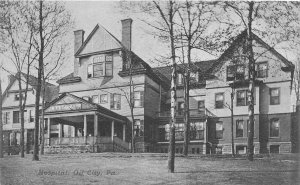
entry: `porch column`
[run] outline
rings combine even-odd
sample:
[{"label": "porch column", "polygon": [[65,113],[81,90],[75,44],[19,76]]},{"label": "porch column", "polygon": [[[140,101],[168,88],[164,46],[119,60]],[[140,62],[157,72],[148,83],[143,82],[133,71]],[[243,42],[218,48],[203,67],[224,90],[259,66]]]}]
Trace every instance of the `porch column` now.
[{"label": "porch column", "polygon": [[75,125],[71,127],[71,131],[72,135],[71,137],[76,137],[76,132],[75,134],[76,130]]},{"label": "porch column", "polygon": [[123,141],[125,141],[125,134],[126,126],[127,125],[123,124]]},{"label": "porch column", "polygon": [[203,126],[205,130],[204,131],[204,143],[203,150],[203,154],[206,154],[207,138],[207,133],[208,133],[207,129],[208,131],[207,126],[207,121],[206,119]]},{"label": "porch column", "polygon": [[87,129],[87,115],[84,115],[84,142],[86,143]]},{"label": "porch column", "polygon": [[111,138],[113,142],[114,139],[114,121],[113,119],[111,126]]},{"label": "porch column", "polygon": [[59,144],[61,144],[61,140],[63,133],[63,124],[61,123],[59,123]]},{"label": "porch column", "polygon": [[96,113],[94,116],[94,136],[96,136],[97,138],[98,134],[98,116]]},{"label": "porch column", "polygon": [[51,127],[50,129],[51,125],[51,124],[50,120],[51,122],[50,118],[47,118],[47,122],[48,126],[47,128],[48,140],[48,145],[50,145],[50,137]]}]

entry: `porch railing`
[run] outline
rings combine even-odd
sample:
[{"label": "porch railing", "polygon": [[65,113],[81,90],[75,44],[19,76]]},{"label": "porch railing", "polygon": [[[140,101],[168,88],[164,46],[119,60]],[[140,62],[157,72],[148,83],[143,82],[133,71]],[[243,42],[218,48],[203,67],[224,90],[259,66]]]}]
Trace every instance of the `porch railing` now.
[{"label": "porch railing", "polygon": [[104,137],[98,137],[90,136],[86,136],[86,140],[85,141],[85,137],[68,137],[54,138],[50,138],[50,141],[47,137],[45,140],[45,145],[49,145],[49,140],[51,146],[56,145],[92,145],[92,146],[96,145],[100,145],[102,144],[107,145],[111,145],[113,149],[112,150],[115,148],[117,152],[118,151],[117,149],[121,149],[123,151],[128,151],[129,149],[129,144],[121,139],[117,137],[114,137],[112,141],[112,139],[110,136]]},{"label": "porch railing", "polygon": [[[206,108],[204,109],[191,109],[189,110],[191,118],[192,117],[213,116],[211,112],[207,109]],[[170,117],[170,112],[169,110],[167,111],[158,112],[159,117]],[[183,117],[184,115],[184,111],[182,110],[177,110],[176,113],[177,117]]]}]

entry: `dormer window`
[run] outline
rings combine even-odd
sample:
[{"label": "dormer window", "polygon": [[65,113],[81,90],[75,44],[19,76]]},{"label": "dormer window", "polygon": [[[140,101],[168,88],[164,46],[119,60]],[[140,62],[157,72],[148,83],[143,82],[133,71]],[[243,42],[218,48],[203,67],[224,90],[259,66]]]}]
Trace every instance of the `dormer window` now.
[{"label": "dormer window", "polygon": [[92,63],[88,65],[87,74],[87,78],[94,78],[106,76],[112,76],[113,74],[113,56],[111,55],[97,55],[92,58]]},{"label": "dormer window", "polygon": [[232,65],[227,67],[227,81],[240,80],[244,80],[245,78],[245,69],[244,65],[238,64],[240,65]]}]

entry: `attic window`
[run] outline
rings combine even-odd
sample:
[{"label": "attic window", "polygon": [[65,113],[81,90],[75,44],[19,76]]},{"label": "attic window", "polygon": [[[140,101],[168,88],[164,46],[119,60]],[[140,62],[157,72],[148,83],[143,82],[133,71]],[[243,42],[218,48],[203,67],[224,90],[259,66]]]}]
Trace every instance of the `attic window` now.
[{"label": "attic window", "polygon": [[244,80],[245,76],[245,69],[244,65],[232,65],[227,67],[227,81],[240,80]]},{"label": "attic window", "polygon": [[260,78],[266,78],[268,75],[268,66],[267,62],[263,62],[256,65],[257,70],[256,68],[257,73],[257,77]]},{"label": "attic window", "polygon": [[92,63],[88,65],[87,72],[87,78],[94,78],[106,76],[112,76],[113,74],[113,58],[112,54],[109,54],[105,55],[98,55],[93,57],[92,59]]}]

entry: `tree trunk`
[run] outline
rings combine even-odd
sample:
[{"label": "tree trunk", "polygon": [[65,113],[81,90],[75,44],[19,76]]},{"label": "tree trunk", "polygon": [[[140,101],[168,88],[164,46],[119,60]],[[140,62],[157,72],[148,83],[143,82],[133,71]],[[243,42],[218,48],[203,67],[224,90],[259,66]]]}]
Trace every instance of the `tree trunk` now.
[{"label": "tree trunk", "polygon": [[44,76],[44,71],[42,75],[43,80],[42,91],[42,102],[41,117],[41,126],[40,130],[41,134],[41,150],[40,148],[41,152],[40,150],[41,155],[44,155],[44,144],[45,140],[44,133],[45,135],[44,124],[44,116],[45,100],[45,86],[46,84]]},{"label": "tree trunk", "polygon": [[191,51],[190,42],[189,40],[188,49],[187,58],[188,62],[187,73],[185,78],[185,82],[184,84],[185,86],[184,91],[185,107],[184,105],[185,110],[184,123],[185,121],[184,136],[184,156],[187,156],[188,154],[188,148],[190,136],[190,119],[189,102],[189,94],[190,86],[189,88],[190,82],[190,71],[191,55]]},{"label": "tree trunk", "polygon": [[1,77],[0,80],[0,158],[3,158],[3,121],[2,117],[3,119],[2,110],[2,90]]},{"label": "tree trunk", "polygon": [[18,72],[18,79],[19,93],[18,91],[19,97],[19,112],[21,128],[20,139],[20,146],[21,158],[24,158],[24,152],[25,154],[24,145],[24,109],[22,105],[23,98],[22,91],[21,76],[21,72]]},{"label": "tree trunk", "polygon": [[[234,140],[234,128],[233,130],[234,126],[234,120],[233,118],[234,114],[233,109],[234,111],[233,107],[234,93],[234,89],[232,86],[231,99],[231,110],[230,108],[231,112],[231,132],[232,148],[232,154],[233,158],[235,155]],[[235,83],[234,81],[233,83]]]},{"label": "tree trunk", "polygon": [[43,1],[40,1],[39,14],[39,25],[40,43],[39,60],[38,71],[38,82],[36,91],[35,108],[35,122],[34,141],[34,148],[33,159],[34,161],[38,161],[39,159],[38,153],[39,149],[39,143],[38,145],[39,135],[39,113],[41,86],[42,80],[43,62],[44,45],[43,30],[43,24],[42,26],[43,20],[43,16],[42,12],[43,6]]},{"label": "tree trunk", "polygon": [[253,161],[254,151],[253,141],[254,133],[254,100],[255,72],[255,65],[253,49],[252,42],[253,41],[252,34],[252,16],[254,3],[252,0],[249,4],[248,24],[247,33],[247,50],[248,54],[249,70],[249,101],[248,112],[249,116],[248,137],[248,145],[247,149],[248,159],[249,161]]},{"label": "tree trunk", "polygon": [[168,171],[172,173],[174,173],[175,164],[175,137],[176,109],[176,80],[177,74],[176,76],[177,70],[176,72],[175,48],[174,41],[173,22],[173,6],[174,2],[170,1],[169,4],[170,2],[169,9],[170,7],[169,13],[170,33],[171,50],[172,66],[172,70],[171,89],[171,111],[170,130],[169,150],[168,161]]}]

